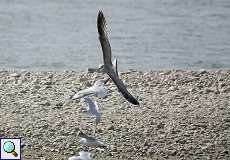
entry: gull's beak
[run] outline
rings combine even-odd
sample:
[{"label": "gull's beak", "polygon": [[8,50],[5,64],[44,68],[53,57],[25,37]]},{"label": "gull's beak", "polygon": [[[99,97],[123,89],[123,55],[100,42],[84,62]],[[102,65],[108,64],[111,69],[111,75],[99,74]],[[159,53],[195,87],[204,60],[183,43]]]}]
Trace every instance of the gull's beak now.
[{"label": "gull's beak", "polygon": [[77,94],[75,94],[72,98],[73,100],[77,99],[81,97],[81,95]]}]

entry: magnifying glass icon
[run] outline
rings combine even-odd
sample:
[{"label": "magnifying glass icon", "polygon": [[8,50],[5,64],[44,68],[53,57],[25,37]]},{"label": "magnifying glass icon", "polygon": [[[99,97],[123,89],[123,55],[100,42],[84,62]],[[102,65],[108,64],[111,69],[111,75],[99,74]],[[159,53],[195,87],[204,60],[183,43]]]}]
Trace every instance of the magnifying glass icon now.
[{"label": "magnifying glass icon", "polygon": [[13,142],[9,141],[8,141],[4,143],[3,148],[5,152],[13,154],[16,158],[18,155],[15,150],[15,146]]}]

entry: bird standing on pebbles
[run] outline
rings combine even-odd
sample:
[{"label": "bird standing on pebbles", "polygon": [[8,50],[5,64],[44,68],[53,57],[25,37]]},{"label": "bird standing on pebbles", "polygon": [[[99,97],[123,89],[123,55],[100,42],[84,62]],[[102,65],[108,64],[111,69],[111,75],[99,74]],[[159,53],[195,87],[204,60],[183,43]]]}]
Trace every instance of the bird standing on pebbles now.
[{"label": "bird standing on pebbles", "polygon": [[79,134],[79,138],[80,136],[81,138],[79,142],[87,147],[91,148],[102,149],[103,149],[107,148],[106,144],[93,137],[91,137],[87,135],[82,132],[80,132]]}]

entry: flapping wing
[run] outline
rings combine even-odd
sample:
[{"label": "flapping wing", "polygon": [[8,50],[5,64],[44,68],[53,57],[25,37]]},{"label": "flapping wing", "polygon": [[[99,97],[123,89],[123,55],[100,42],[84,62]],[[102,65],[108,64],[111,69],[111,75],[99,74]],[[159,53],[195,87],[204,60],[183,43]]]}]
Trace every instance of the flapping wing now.
[{"label": "flapping wing", "polygon": [[104,64],[111,65],[112,65],[111,58],[111,49],[108,37],[106,30],[106,21],[102,11],[99,11],[97,19],[97,26],[98,28],[99,38],[101,45],[103,54]]},{"label": "flapping wing", "polygon": [[112,67],[107,67],[106,70],[106,72],[110,77],[118,88],[119,91],[121,92],[125,99],[126,99],[131,103],[135,105],[139,105],[139,102],[129,93],[124,84],[118,77],[114,71]]},{"label": "flapping wing", "polygon": [[102,114],[98,113],[96,115],[96,121],[95,119],[96,125],[98,125],[101,119],[101,115]]},{"label": "flapping wing", "polygon": [[76,99],[86,96],[95,94],[93,89],[92,88],[92,87],[85,89],[78,92],[73,96],[72,95],[72,99]]},{"label": "flapping wing", "polygon": [[88,96],[84,97],[84,98],[89,108],[92,112],[94,112],[98,110],[98,107],[96,101],[95,102],[90,98]]}]

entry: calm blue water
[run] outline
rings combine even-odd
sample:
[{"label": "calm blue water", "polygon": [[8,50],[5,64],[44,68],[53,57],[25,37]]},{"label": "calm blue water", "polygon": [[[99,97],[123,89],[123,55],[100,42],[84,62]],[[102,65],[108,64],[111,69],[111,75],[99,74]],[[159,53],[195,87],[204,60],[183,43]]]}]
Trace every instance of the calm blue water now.
[{"label": "calm blue water", "polygon": [[103,10],[107,18],[108,29],[113,53],[113,57],[118,58],[119,68],[123,70],[131,68],[142,70],[175,69],[197,69],[201,68],[208,69],[230,68],[230,0],[171,0],[118,0],[114,1],[102,0],[23,0],[0,0],[0,68],[9,69],[44,70],[84,70],[88,67],[97,67],[102,61],[102,55],[97,33],[96,22],[97,13],[99,9]]}]

